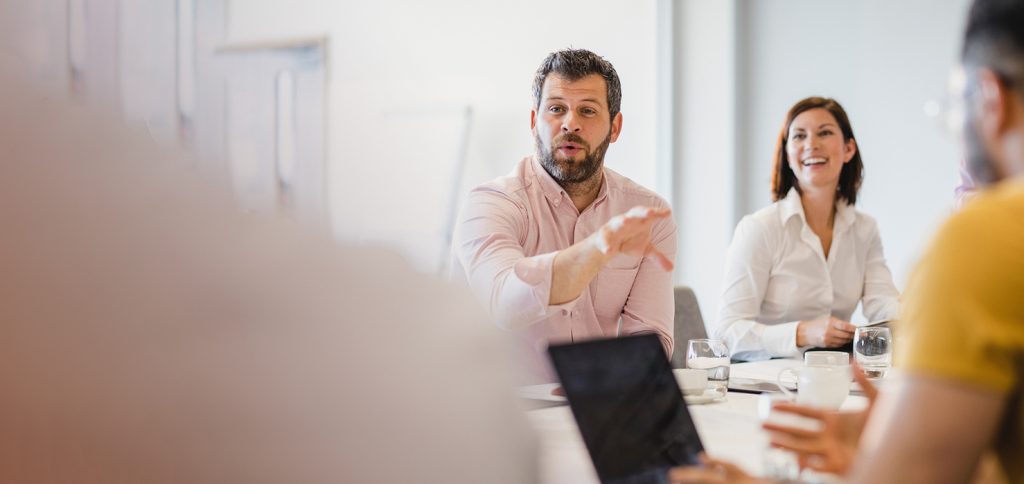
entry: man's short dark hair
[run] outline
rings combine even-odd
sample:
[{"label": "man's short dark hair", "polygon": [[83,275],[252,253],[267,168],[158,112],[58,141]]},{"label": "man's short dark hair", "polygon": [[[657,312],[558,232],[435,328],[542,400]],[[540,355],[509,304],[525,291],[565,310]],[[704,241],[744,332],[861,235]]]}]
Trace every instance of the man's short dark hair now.
[{"label": "man's short dark hair", "polygon": [[621,86],[619,78],[612,64],[600,56],[590,51],[582,49],[566,49],[550,53],[544,60],[536,72],[533,83],[533,99],[535,109],[539,109],[544,83],[548,76],[553,73],[558,75],[571,82],[576,81],[592,74],[600,75],[606,81],[607,97],[607,102],[611,118],[615,117],[620,112],[621,98]]},{"label": "man's short dark hair", "polygon": [[969,12],[962,54],[962,62],[966,68],[991,68],[1007,86],[1024,93],[1024,0],[975,0]]}]

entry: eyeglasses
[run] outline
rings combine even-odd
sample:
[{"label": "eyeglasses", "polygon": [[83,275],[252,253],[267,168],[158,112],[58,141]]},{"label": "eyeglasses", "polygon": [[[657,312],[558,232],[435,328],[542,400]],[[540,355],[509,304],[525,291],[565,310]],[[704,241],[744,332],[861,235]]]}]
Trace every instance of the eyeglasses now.
[{"label": "eyeglasses", "polygon": [[[925,103],[924,108],[925,114],[936,122],[943,131],[952,136],[959,136],[966,121],[967,103],[979,90],[979,85],[976,76],[968,76],[966,70],[962,67],[957,67],[951,71],[949,77],[948,88],[945,99],[941,102],[930,100]],[[1003,72],[992,70],[998,80],[1006,89],[1013,90],[1020,84],[1011,76]]]},{"label": "eyeglasses", "polygon": [[957,67],[950,72],[947,91],[943,101],[929,100],[924,105],[924,111],[926,115],[934,120],[938,128],[947,135],[955,137],[960,135],[966,118],[966,100],[974,86],[968,86],[967,76],[963,68]]}]

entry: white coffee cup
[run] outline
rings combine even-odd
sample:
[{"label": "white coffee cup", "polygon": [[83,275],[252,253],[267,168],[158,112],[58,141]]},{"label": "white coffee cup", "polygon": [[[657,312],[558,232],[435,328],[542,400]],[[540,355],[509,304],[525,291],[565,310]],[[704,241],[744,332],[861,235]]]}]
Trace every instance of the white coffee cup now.
[{"label": "white coffee cup", "polygon": [[675,378],[684,395],[702,395],[708,387],[708,370],[683,368],[672,370]]},{"label": "white coffee cup", "polygon": [[832,410],[839,409],[849,394],[850,389],[851,371],[849,365],[807,365],[800,367],[793,367],[784,369],[778,374],[777,382],[782,391],[793,398],[793,393],[782,384],[782,376],[787,373],[793,373],[797,379],[797,392],[795,399],[798,404]]},{"label": "white coffee cup", "polygon": [[850,364],[850,354],[845,352],[837,351],[812,351],[804,353],[804,364],[810,366],[846,366]]}]

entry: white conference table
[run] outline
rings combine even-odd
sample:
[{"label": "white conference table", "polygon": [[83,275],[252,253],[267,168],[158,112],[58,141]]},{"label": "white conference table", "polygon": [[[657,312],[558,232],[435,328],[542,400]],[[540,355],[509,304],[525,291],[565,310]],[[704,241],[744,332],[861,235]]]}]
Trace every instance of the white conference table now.
[{"label": "white conference table", "polygon": [[[757,413],[758,394],[731,392],[720,402],[688,406],[705,449],[710,455],[732,461],[754,475],[762,474],[762,454],[768,443],[768,436],[761,428]],[[539,437],[541,482],[551,484],[595,484],[599,482],[569,407],[565,404],[528,411],[528,417]],[[772,382],[781,369],[802,364],[801,360],[771,360],[763,362],[738,363],[731,365],[730,376]],[[843,411],[863,408],[867,403],[864,397],[850,395],[842,406]]]}]

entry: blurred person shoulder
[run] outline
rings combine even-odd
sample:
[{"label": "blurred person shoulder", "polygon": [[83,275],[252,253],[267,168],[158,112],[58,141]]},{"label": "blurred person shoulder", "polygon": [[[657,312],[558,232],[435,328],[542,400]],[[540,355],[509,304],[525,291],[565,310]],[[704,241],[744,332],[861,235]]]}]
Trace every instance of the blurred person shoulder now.
[{"label": "blurred person shoulder", "polygon": [[48,93],[39,93],[0,73],[0,143],[6,150],[0,161],[0,217],[5,235],[5,250],[0,252],[0,319],[6,322],[0,345],[0,380],[6,395],[0,407],[0,482],[212,483],[335,482],[533,482],[536,470],[532,435],[514,398],[508,353],[485,316],[463,292],[412,270],[404,260],[384,249],[338,245],[325,231],[308,229],[283,216],[246,213],[235,204],[225,180],[201,180],[196,160],[172,149],[161,148],[120,124],[113,112],[101,113]]},{"label": "blurred person shoulder", "polygon": [[[938,250],[946,250],[951,253],[971,250],[974,254],[958,254],[962,258],[969,258],[975,261],[989,259],[996,255],[1010,255],[1015,250],[1024,248],[1024,180],[1016,179],[1003,182],[977,193],[968,204],[949,218],[939,230],[933,245]],[[985,251],[989,249],[1000,250],[995,254]],[[1024,249],[1017,253],[1024,260]]]},{"label": "blurred person shoulder", "polygon": [[[1005,335],[1019,333],[1014,318],[1004,319],[1005,314],[1018,314],[1024,307],[1020,295],[1024,289],[1024,180],[1010,180],[980,192],[974,200],[942,224],[908,281],[906,314],[909,327],[917,327],[921,332],[941,324],[957,325],[969,323],[976,338],[983,327],[999,328],[1000,339],[1008,343]],[[979,311],[989,315],[981,317]]]}]

